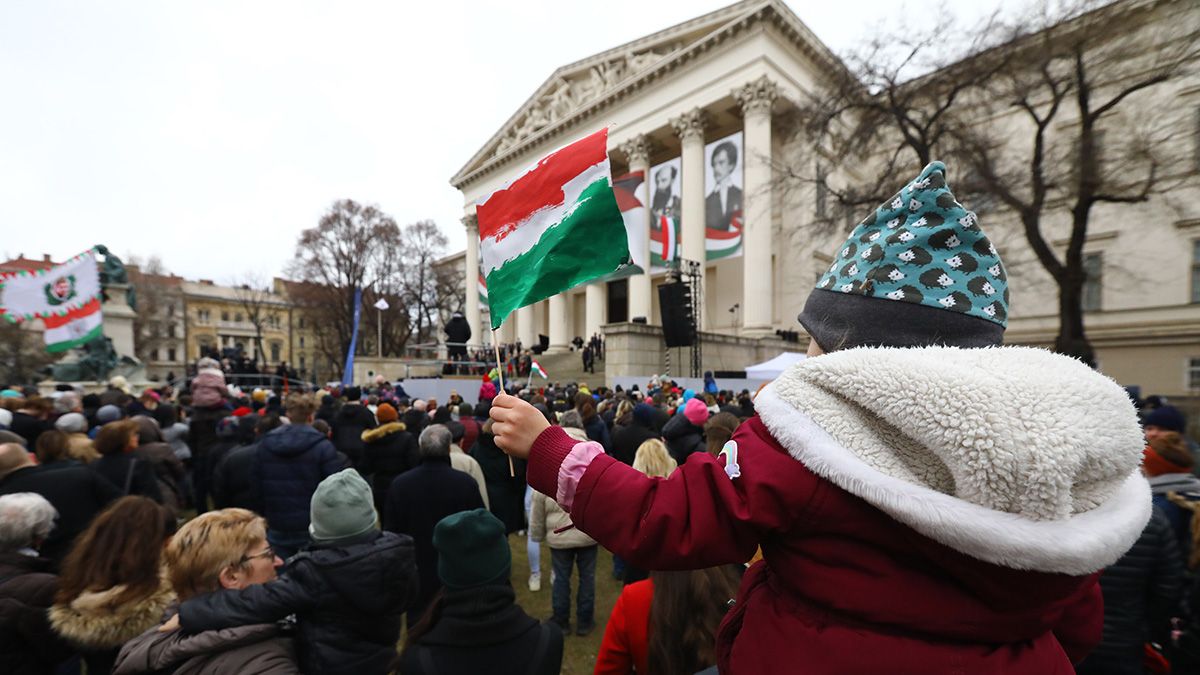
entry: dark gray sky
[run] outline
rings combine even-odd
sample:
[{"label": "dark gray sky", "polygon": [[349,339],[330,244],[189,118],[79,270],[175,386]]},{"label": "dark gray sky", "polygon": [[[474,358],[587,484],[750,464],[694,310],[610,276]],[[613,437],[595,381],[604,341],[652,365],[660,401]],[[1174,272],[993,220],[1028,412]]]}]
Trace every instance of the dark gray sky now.
[{"label": "dark gray sky", "polygon": [[[379,205],[401,223],[433,218],[451,238],[451,251],[463,247],[462,197],[447,181],[555,68],[728,4],[719,0],[568,2],[560,0],[393,2],[239,2],[212,0],[181,2],[67,2],[60,0],[7,0],[0,9],[0,256],[68,256],[102,242],[121,255],[160,256],[169,270],[190,277],[228,281],[248,271],[277,275],[290,257],[299,231],[314,224],[333,199],[347,197]],[[842,52],[883,23],[940,14],[948,3],[865,0],[803,3],[790,0],[791,8],[835,51]],[[953,8],[962,18],[976,18],[990,2],[958,1]]]}]

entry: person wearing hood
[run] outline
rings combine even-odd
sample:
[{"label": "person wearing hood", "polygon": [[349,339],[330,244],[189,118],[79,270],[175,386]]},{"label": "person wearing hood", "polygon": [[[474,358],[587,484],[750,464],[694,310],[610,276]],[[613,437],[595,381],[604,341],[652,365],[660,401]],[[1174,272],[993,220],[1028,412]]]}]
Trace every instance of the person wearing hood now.
[{"label": "person wearing hood", "polygon": [[449,359],[453,361],[461,361],[467,359],[467,346],[472,336],[470,325],[462,313],[455,311],[444,328]]},{"label": "person wearing hood", "polygon": [[481,673],[492,675],[556,675],[561,671],[564,637],[558,626],[532,618],[517,603],[511,580],[511,554],[503,523],[485,509],[477,509],[449,515],[437,523],[432,534],[440,589],[425,617],[408,631],[398,670],[406,675],[463,675]]},{"label": "person wearing hood", "polygon": [[360,403],[362,393],[360,387],[346,387],[345,396],[347,401],[335,415],[330,423],[333,434],[333,441],[335,448],[346,455],[354,466],[358,467],[363,460],[363,454],[366,442],[364,432],[378,427],[376,416],[365,406]]},{"label": "person wearing hood", "polygon": [[700,398],[691,397],[682,407],[682,411],[674,415],[663,428],[662,433],[672,456],[681,467],[692,453],[705,452],[704,426],[709,416],[708,408]]},{"label": "person wearing hood", "polygon": [[285,410],[291,423],[270,431],[259,441],[252,470],[252,500],[259,505],[268,525],[268,540],[279,555],[285,560],[309,543],[309,504],[320,481],[344,468],[333,444],[312,426],[316,406],[310,395],[293,394],[288,397]]},{"label": "person wearing hood", "polygon": [[404,423],[399,421],[398,412],[389,403],[379,405],[376,415],[380,426],[362,431],[361,439],[365,446],[359,468],[362,475],[370,477],[376,508],[382,513],[389,487],[396,477],[418,465],[420,461],[416,438],[408,432]]},{"label": "person wearing hood", "polygon": [[248,415],[237,419],[237,435],[241,444],[226,453],[214,468],[212,479],[212,492],[213,502],[217,509],[240,508],[259,512],[261,508],[255,501],[255,495],[252,485],[252,475],[258,448],[258,443],[262,436],[285,424],[278,413],[268,413],[262,416],[256,415]]},{"label": "person wearing hood", "polygon": [[1188,503],[1200,500],[1200,479],[1193,474],[1193,460],[1180,434],[1172,429],[1146,433],[1148,440],[1144,453],[1143,470],[1149,481],[1155,507],[1161,510],[1169,522],[1179,550],[1185,560],[1189,560],[1193,552],[1193,540],[1192,527],[1193,511],[1179,504],[1182,495]]},{"label": "person wearing hood", "polygon": [[[175,675],[200,675],[206,673],[236,673],[240,675],[299,675],[294,646],[290,634],[273,622],[188,634],[178,629],[161,630],[159,623],[125,644],[118,654],[113,671],[115,675],[136,675],[169,672]],[[203,514],[185,523],[171,539],[163,554],[168,579],[180,602],[225,588],[238,589],[273,581],[282,562],[267,544],[265,521],[255,513],[242,509],[221,509]],[[177,613],[177,606],[167,610],[172,617]]]},{"label": "person wearing hood", "polygon": [[[369,484],[353,469],[346,469],[324,479],[311,496],[310,530],[312,547],[292,558],[276,580],[239,589],[222,590],[186,600],[179,606],[178,625],[187,634],[275,622],[295,613],[298,632],[297,647],[301,672],[328,675],[368,675],[388,673],[395,659],[404,611],[413,605],[418,593],[413,538],[380,530]],[[278,555],[271,547],[263,554]]]},{"label": "person wearing hood", "polygon": [[422,432],[418,440],[421,462],[419,466],[396,477],[388,490],[382,524],[386,530],[411,537],[415,546],[417,571],[419,575],[419,596],[409,609],[408,626],[415,625],[440,587],[437,574],[437,554],[432,541],[434,527],[443,517],[462,511],[483,507],[477,483],[466,474],[452,468],[450,457],[452,438],[451,432],[443,425],[431,425]]},{"label": "person wearing hood", "polygon": [[655,428],[655,408],[647,403],[639,403],[633,407],[631,424],[614,428],[612,435],[612,456],[625,464],[632,466],[638,447],[647,440],[660,437]]},{"label": "person wearing hood", "polygon": [[716,662],[723,675],[770,672],[799,667],[808,674],[1070,673],[1101,638],[1103,610],[1097,572],[1118,560],[1140,536],[1151,514],[1149,487],[1140,470],[1143,440],[1135,409],[1121,386],[1073,358],[1030,347],[1001,346],[1008,313],[1006,272],[995,248],[947,187],[945,166],[936,161],[857,226],[811,294],[799,319],[811,337],[808,356],[761,390],[754,401],[757,416],[741,424],[718,458],[696,452],[668,480],[649,478],[607,456],[595,442],[576,443],[521,400],[501,395],[491,408],[497,444],[517,458],[529,457],[528,481],[537,491],[556,496],[576,527],[633,564],[652,569],[701,568],[748,561],[760,545],[763,558],[749,566],[735,602],[716,634]]},{"label": "person wearing hood", "polygon": [[163,440],[169,445],[176,456],[182,461],[187,461],[193,456],[187,443],[188,437],[188,425],[180,419],[180,409],[169,403],[163,403],[154,410],[154,418],[158,423],[163,436]]}]

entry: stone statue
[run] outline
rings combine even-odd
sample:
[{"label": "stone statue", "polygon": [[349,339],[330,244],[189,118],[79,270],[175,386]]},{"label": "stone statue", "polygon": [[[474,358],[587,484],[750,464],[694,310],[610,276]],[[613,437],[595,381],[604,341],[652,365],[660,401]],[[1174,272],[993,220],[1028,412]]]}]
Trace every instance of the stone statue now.
[{"label": "stone statue", "polygon": [[119,358],[108,337],[100,335],[84,345],[81,349],[83,355],[76,361],[56,363],[48,367],[48,373],[52,379],[62,382],[95,381],[104,381],[117,365],[124,361],[133,361],[127,358]]},{"label": "stone statue", "polygon": [[95,250],[104,256],[104,261],[99,275],[102,288],[106,290],[109,285],[127,285],[126,294],[127,304],[136,311],[136,292],[130,282],[127,270],[120,258],[113,254],[103,245],[96,245]]}]

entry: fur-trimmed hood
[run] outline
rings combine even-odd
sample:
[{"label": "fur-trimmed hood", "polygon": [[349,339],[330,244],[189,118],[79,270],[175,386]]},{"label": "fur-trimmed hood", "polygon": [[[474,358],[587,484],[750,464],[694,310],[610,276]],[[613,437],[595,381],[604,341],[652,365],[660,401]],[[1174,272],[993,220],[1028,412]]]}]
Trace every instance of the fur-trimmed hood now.
[{"label": "fur-trimmed hood", "polygon": [[120,646],[161,622],[166,611],[175,602],[175,594],[165,578],[153,593],[137,600],[117,604],[116,599],[125,589],[125,585],[119,585],[103,591],[85,592],[68,604],[55,604],[49,611],[50,623],[59,634],[86,649],[109,649]]},{"label": "fur-trimmed hood", "polygon": [[390,422],[372,429],[363,430],[361,438],[364,443],[373,443],[386,437],[391,434],[406,430],[406,425],[402,422]]},{"label": "fur-trimmed hood", "polygon": [[911,349],[858,348],[811,358],[792,367],[758,395],[754,404],[765,426],[790,454],[811,470],[922,534],[975,558],[1006,567],[1076,575],[1087,574],[1115,562],[1136,539],[1150,516],[1149,488],[1139,469],[1144,441],[1132,404],[1121,387],[1075,360],[1039,349],[1019,347],[968,349],[931,347]]}]

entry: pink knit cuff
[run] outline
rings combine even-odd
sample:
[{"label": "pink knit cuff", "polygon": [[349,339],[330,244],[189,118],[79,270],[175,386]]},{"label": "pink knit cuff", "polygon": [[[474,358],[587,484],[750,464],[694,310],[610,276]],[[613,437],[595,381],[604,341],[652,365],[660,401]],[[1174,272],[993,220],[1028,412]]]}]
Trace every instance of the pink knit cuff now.
[{"label": "pink knit cuff", "polygon": [[572,508],[578,484],[593,460],[598,456],[605,454],[602,445],[593,441],[577,442],[570,452],[560,465],[559,470],[556,500],[561,507],[569,513]]},{"label": "pink knit cuff", "polygon": [[562,462],[570,453],[577,441],[569,437],[559,426],[550,426],[539,435],[532,446],[527,469],[527,482],[534,489],[546,495],[557,495],[559,470]]}]

